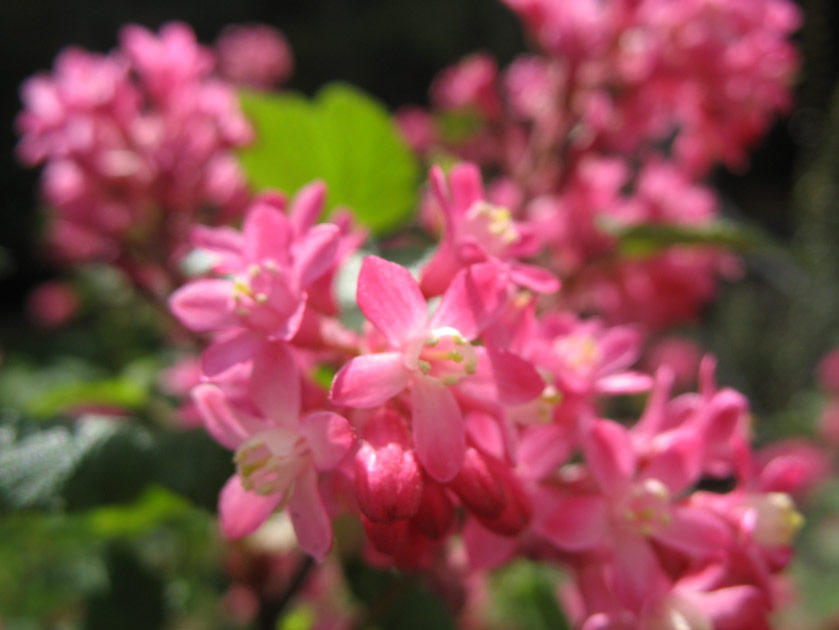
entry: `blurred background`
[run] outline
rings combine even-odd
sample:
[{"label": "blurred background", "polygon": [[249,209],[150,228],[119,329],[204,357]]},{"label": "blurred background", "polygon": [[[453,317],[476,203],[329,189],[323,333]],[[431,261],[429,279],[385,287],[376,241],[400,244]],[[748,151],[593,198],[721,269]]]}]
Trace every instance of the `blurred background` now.
[{"label": "blurred background", "polygon": [[[202,0],[114,2],[40,0],[0,3],[0,59],[3,88],[0,92],[0,178],[3,194],[0,215],[0,343],[4,362],[17,368],[0,379],[0,407],[11,426],[19,409],[46,419],[75,395],[66,382],[110,383],[117,401],[134,401],[143,415],[167,414],[168,409],[150,408],[144,396],[158,369],[142,359],[159,341],[159,332],[113,278],[93,277],[81,280],[83,307],[72,327],[46,333],[27,317],[27,298],[38,284],[61,275],[40,250],[39,170],[21,167],[13,154],[17,140],[13,121],[20,108],[19,85],[27,77],[50,68],[58,51],[71,44],[102,53],[115,47],[119,26],[133,22],[155,29],[171,19],[189,23],[202,43],[211,43],[227,24],[261,22],[281,28],[293,49],[296,69],[286,88],[310,95],[329,81],[349,81],[394,109],[403,104],[427,104],[427,88],[438,71],[477,49],[491,53],[502,66],[528,47],[519,22],[504,6],[491,0],[286,0],[282,2]],[[297,556],[274,561],[218,543],[211,518],[217,491],[229,473],[229,456],[201,435],[177,434],[158,442],[146,433],[119,436],[124,443],[104,457],[91,459],[62,494],[60,507],[86,516],[37,519],[0,514],[0,628],[182,628],[247,627],[248,594],[230,586],[280,575],[276,601],[305,564]],[[721,381],[741,390],[751,399],[759,440],[812,434],[824,400],[812,377],[816,364],[829,349],[839,346],[839,4],[833,0],[800,1],[806,20],[796,39],[804,58],[794,108],[753,150],[750,166],[744,172],[714,171],[711,181],[723,200],[723,214],[765,233],[769,246],[747,258],[743,280],[724,287],[700,326],[683,331],[719,356]],[[839,628],[839,522],[839,492],[834,484],[813,500],[796,573],[814,599],[803,603],[802,619]],[[382,628],[451,627],[445,608],[424,584],[412,583],[394,590],[385,577],[350,562],[344,569],[353,579],[346,602],[333,602],[337,615],[357,599],[395,598],[374,621]],[[538,601],[551,576],[533,575],[520,566],[498,580],[513,598],[522,583],[532,601]],[[5,488],[20,482],[12,471],[17,461],[3,455],[0,466]],[[309,627],[304,608],[281,619],[285,630]],[[25,482],[35,498],[28,505],[50,512],[56,505]],[[78,443],[64,443],[56,434],[52,447],[72,458]],[[187,450],[196,458],[188,470],[177,456]],[[394,611],[417,610],[416,626]],[[319,576],[328,593],[337,575]],[[114,507],[83,511],[110,501]],[[110,295],[105,304],[90,296]],[[90,363],[107,371],[91,372]]]}]

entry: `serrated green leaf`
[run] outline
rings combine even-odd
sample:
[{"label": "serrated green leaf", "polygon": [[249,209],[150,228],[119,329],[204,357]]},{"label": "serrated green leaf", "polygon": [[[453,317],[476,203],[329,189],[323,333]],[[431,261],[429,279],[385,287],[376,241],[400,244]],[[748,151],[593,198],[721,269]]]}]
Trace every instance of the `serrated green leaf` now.
[{"label": "serrated green leaf", "polygon": [[59,507],[63,501],[61,493],[65,485],[88,454],[113,435],[115,428],[113,424],[102,420],[81,421],[72,429],[65,427],[53,427],[26,435],[16,439],[4,441],[0,450],[0,469],[3,473],[0,477],[0,509],[9,510]]},{"label": "serrated green leaf", "polygon": [[256,141],[239,152],[240,163],[254,189],[276,188],[292,195],[308,182],[319,178],[326,181],[328,188],[327,206],[331,210],[338,206],[347,206],[359,222],[379,235],[392,230],[406,220],[414,208],[418,177],[418,165],[399,135],[386,110],[378,103],[355,88],[341,84],[332,84],[322,89],[313,101],[287,93],[280,95],[245,92],[241,95],[242,107],[256,129]]}]

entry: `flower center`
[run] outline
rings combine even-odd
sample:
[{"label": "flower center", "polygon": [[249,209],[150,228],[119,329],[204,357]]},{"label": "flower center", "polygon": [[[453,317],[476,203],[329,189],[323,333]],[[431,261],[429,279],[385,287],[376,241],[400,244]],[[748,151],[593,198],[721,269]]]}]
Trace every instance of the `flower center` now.
[{"label": "flower center", "polygon": [[564,363],[576,371],[588,373],[594,370],[601,361],[600,353],[596,339],[592,336],[587,334],[573,334],[557,340],[554,344],[554,350]]},{"label": "flower center", "polygon": [[514,224],[510,211],[506,208],[493,205],[485,201],[476,201],[466,212],[463,228],[465,233],[475,238],[488,254],[498,256],[504,253],[508,248],[519,240],[520,235]]},{"label": "flower center", "polygon": [[287,274],[283,273],[274,261],[268,260],[260,264],[253,264],[248,267],[247,271],[232,278],[233,288],[234,311],[248,326],[273,331],[287,316],[295,304],[294,296],[287,278]]},{"label": "flower center", "polygon": [[772,492],[761,495],[753,495],[746,500],[746,506],[752,510],[755,519],[753,532],[754,538],[759,544],[767,546],[780,546],[790,544],[794,536],[804,523],[804,518],[796,509],[790,496],[785,493]]},{"label": "flower center", "polygon": [[234,458],[243,487],[247,490],[263,496],[284,492],[306,465],[309,457],[309,450],[304,437],[295,430],[283,428],[275,428],[259,433],[239,447]]},{"label": "flower center", "polygon": [[642,536],[649,536],[671,525],[672,519],[670,511],[670,494],[666,486],[657,479],[647,479],[634,487],[631,491],[623,512],[624,519],[638,531]]},{"label": "flower center", "polygon": [[416,361],[416,367],[425,375],[439,380],[448,385],[455,385],[464,377],[475,373],[477,366],[477,353],[468,340],[456,329],[449,327],[443,327],[431,331],[422,341]]}]

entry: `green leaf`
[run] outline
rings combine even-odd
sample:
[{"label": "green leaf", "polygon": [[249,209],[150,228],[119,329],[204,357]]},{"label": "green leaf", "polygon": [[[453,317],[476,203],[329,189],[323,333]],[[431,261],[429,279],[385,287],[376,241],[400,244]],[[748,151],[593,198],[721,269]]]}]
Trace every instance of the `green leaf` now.
[{"label": "green leaf", "polygon": [[498,626],[512,630],[566,630],[570,627],[557,602],[556,595],[556,586],[562,576],[557,570],[525,560],[520,560],[494,573],[491,580],[492,604],[491,612],[496,619]]},{"label": "green leaf", "polygon": [[184,500],[171,492],[159,486],[150,486],[137,501],[128,505],[105,506],[92,511],[88,514],[88,523],[92,531],[99,537],[138,536],[169,520],[189,515],[193,508]]},{"label": "green leaf", "polygon": [[392,231],[408,218],[414,208],[419,173],[417,162],[400,137],[387,112],[381,105],[357,89],[341,84],[331,84],[322,89],[312,102],[293,94],[272,95],[262,93],[242,92],[241,106],[256,128],[256,141],[239,152],[239,158],[253,189],[276,188],[292,195],[313,179],[324,179],[328,187],[327,207],[347,206],[358,221],[378,234]]},{"label": "green leaf", "polygon": [[54,427],[24,435],[13,435],[10,429],[0,444],[0,469],[3,473],[0,477],[0,510],[9,510],[58,507],[64,502],[61,493],[64,486],[87,455],[114,434],[115,426],[107,421],[90,420],[81,422],[72,430],[66,427]]},{"label": "green leaf", "polygon": [[647,257],[659,253],[664,249],[675,245],[692,246],[711,246],[744,253],[769,246],[766,237],[755,230],[734,222],[722,219],[699,225],[684,225],[652,223],[629,225],[622,225],[601,216],[598,220],[599,227],[608,234],[618,239],[618,252],[622,255],[632,257]]}]

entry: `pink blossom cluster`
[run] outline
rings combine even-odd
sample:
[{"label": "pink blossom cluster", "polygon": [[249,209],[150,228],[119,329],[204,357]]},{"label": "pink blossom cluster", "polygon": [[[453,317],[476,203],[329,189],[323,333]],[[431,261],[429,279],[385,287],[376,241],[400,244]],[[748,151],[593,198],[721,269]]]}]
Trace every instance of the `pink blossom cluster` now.
[{"label": "pink blossom cluster", "polygon": [[[582,628],[768,628],[768,616],[777,605],[776,576],[789,560],[791,539],[802,523],[790,497],[803,488],[802,456],[785,450],[766,457],[752,452],[748,402],[739,392],[715,385],[713,358],[701,360],[699,393],[671,394],[675,373],[665,362],[653,375],[634,368],[642,349],[644,329],[637,324],[607,325],[602,319],[581,317],[556,301],[560,284],[550,270],[533,263],[533,230],[487,199],[477,166],[460,162],[446,174],[434,167],[429,186],[444,215],[443,240],[415,277],[405,267],[372,254],[362,259],[355,300],[367,323],[359,334],[339,323],[329,280],[361,240],[346,221],[316,224],[326,193],[319,182],[305,187],[290,205],[279,195],[265,194],[248,207],[242,229],[198,227],[192,243],[214,257],[212,273],[182,286],[170,299],[171,310],[187,328],[209,335],[201,360],[202,380],[191,390],[195,409],[212,437],[235,453],[236,472],[220,494],[221,529],[232,539],[253,533],[274,511],[286,508],[302,549],[321,560],[332,546],[332,519],[342,513],[355,514],[366,532],[368,561],[376,565],[431,569],[451,565],[464,549],[469,571],[489,570],[520,554],[563,565],[577,578],[564,594],[569,611]],[[618,400],[632,401],[643,395],[647,403],[637,420],[607,418]],[[324,370],[333,375],[328,395],[315,379]]]},{"label": "pink blossom cluster", "polygon": [[119,48],[105,55],[70,47],[59,55],[52,73],[32,77],[22,86],[23,110],[16,121],[21,138],[17,153],[27,165],[43,164],[43,197],[53,212],[50,233],[51,251],[69,261],[103,260],[115,262],[153,286],[156,277],[171,273],[172,258],[184,252],[184,240],[194,222],[221,223],[239,216],[248,198],[247,185],[231,150],[250,141],[253,132],[238,106],[237,96],[229,84],[213,75],[214,54],[196,42],[193,32],[186,24],[168,23],[156,34],[133,24],[122,29]]},{"label": "pink blossom cluster", "polygon": [[[432,160],[446,154],[477,162],[495,174],[490,195],[528,224],[537,224],[542,252],[555,258],[562,277],[574,280],[566,286],[565,297],[597,310],[611,321],[642,321],[655,328],[691,319],[714,295],[717,278],[738,272],[730,259],[707,247],[673,247],[632,260],[615,255],[616,240],[607,228],[643,224],[707,227],[717,218],[717,199],[699,180],[718,162],[734,168],[745,164],[747,150],[768,128],[775,114],[789,108],[791,83],[799,59],[788,38],[801,21],[797,8],[790,0],[760,0],[753,2],[721,2],[714,0],[630,0],[563,2],[555,0],[509,0],[505,1],[522,19],[540,52],[518,57],[502,71],[487,54],[475,53],[440,74],[430,88],[431,112],[409,107],[397,114],[404,137],[418,152]],[[433,204],[428,204],[427,225],[436,225]]]}]

